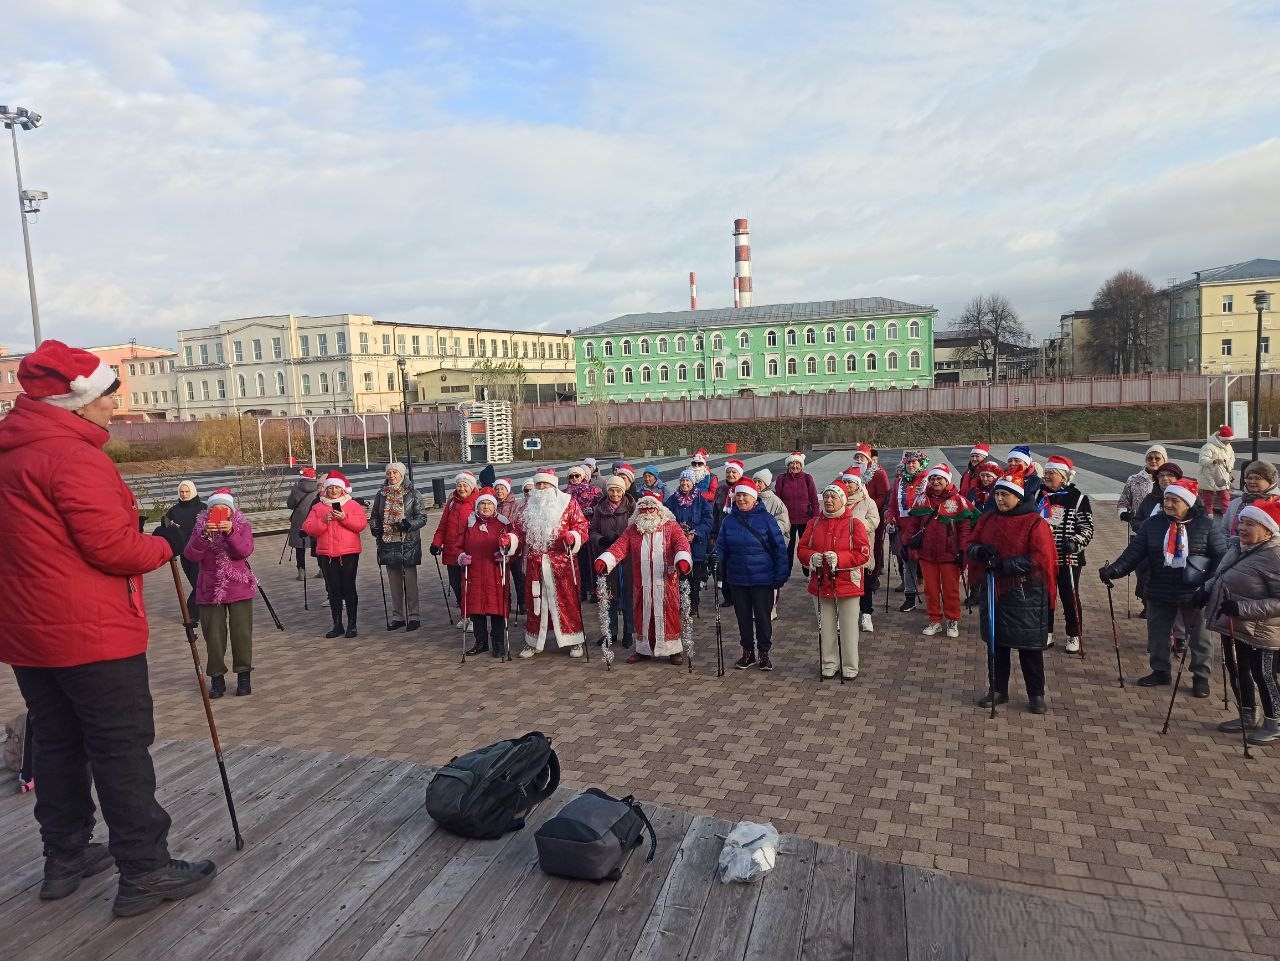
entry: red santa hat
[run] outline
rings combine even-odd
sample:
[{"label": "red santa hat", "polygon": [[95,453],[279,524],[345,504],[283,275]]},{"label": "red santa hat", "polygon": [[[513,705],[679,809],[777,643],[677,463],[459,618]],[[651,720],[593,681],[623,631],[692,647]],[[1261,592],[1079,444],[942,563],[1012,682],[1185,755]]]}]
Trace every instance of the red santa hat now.
[{"label": "red santa hat", "polygon": [[323,488],[334,486],[343,490],[346,494],[350,495],[352,490],[351,486],[347,478],[341,472],[334,470],[330,470],[326,475],[323,482]]},{"label": "red santa hat", "polygon": [[984,460],[989,456],[990,450],[990,445],[985,443],[975,443],[971,449],[970,456],[978,455],[982,456]]},{"label": "red santa hat", "polygon": [[1182,500],[1190,507],[1195,507],[1199,497],[1199,482],[1184,478],[1164,489],[1163,497],[1175,496]]},{"label": "red santa hat", "polygon": [[726,471],[731,469],[735,470],[740,474],[745,474],[745,465],[743,461],[735,458],[731,458],[725,462],[725,467]]},{"label": "red santa hat", "polygon": [[873,458],[873,451],[869,444],[861,444],[856,447],[854,455],[855,459],[859,457],[865,458],[865,459],[869,465]]},{"label": "red santa hat", "polygon": [[998,490],[1002,489],[1012,492],[1020,498],[1025,495],[1024,478],[1024,472],[1017,469],[1005,470],[994,484],[994,489]]},{"label": "red santa hat", "polygon": [[641,495],[637,501],[637,509],[660,509],[663,505],[661,497],[652,491],[648,491]]},{"label": "red santa hat", "polygon": [[1063,455],[1056,454],[1049,457],[1046,462],[1044,468],[1046,473],[1052,470],[1062,474],[1069,484],[1074,475],[1074,466],[1071,460]]},{"label": "red santa hat", "polygon": [[312,479],[316,479],[317,475],[315,468],[309,466],[302,468],[299,472],[299,476],[303,478]]},{"label": "red santa hat", "polygon": [[941,463],[931,468],[926,475],[926,482],[934,477],[941,477],[949,483],[952,483],[952,472],[949,464]]},{"label": "red santa hat", "polygon": [[802,452],[796,451],[786,457],[785,462],[788,465],[794,462],[800,463],[802,466],[805,462],[805,457]]},{"label": "red santa hat", "polygon": [[1005,469],[998,461],[988,457],[977,466],[977,473],[980,477],[983,474],[990,474],[995,478],[999,478]]},{"label": "red santa hat", "polygon": [[1261,525],[1270,531],[1273,535],[1280,534],[1280,502],[1274,501],[1255,501],[1242,509],[1239,515],[1240,519],[1249,519]]},{"label": "red santa hat", "polygon": [[855,465],[848,468],[841,474],[839,479],[846,483],[860,485],[864,483],[862,467]]},{"label": "red santa hat", "polygon": [[67,410],[77,410],[118,387],[119,381],[111,367],[89,351],[69,346],[57,340],[44,340],[34,351],[23,358],[18,367],[18,379],[24,391],[30,398]]},{"label": "red santa hat", "polygon": [[750,479],[744,477],[735,484],[732,491],[733,495],[744,493],[748,494],[753,498],[759,498],[759,490],[755,482]]},{"label": "red santa hat", "polygon": [[512,488],[512,483],[510,479],[504,478],[500,478],[495,481],[494,485],[495,493],[497,488],[504,488],[509,492]]},{"label": "red santa hat", "polygon": [[463,470],[454,475],[455,486],[464,482],[474,488],[477,484],[476,474],[468,470]]},{"label": "red santa hat", "polygon": [[615,476],[624,476],[629,483],[634,482],[635,474],[634,468],[629,465],[624,463],[614,470]]},{"label": "red santa hat", "polygon": [[1233,440],[1235,435],[1234,432],[1230,426],[1224,424],[1219,427],[1214,436],[1221,440],[1229,442]]},{"label": "red santa hat", "polygon": [[707,462],[707,453],[705,449],[700,449],[695,452],[690,461],[695,464],[701,464],[705,465]]},{"label": "red santa hat", "polygon": [[839,483],[832,483],[823,488],[822,493],[823,496],[830,492],[836,495],[842,504],[847,503],[847,492]]},{"label": "red santa hat", "polygon": [[539,468],[532,479],[534,484],[541,483],[549,483],[554,486],[558,486],[558,477],[554,466],[545,466]]},{"label": "red santa hat", "polygon": [[229,488],[220,488],[211,495],[205,503],[210,507],[220,505],[225,506],[230,509],[235,509],[234,498],[232,492]]},{"label": "red santa hat", "polygon": [[496,509],[497,505],[497,499],[492,488],[486,487],[481,489],[475,501],[475,508],[478,508],[481,503],[491,503]]}]

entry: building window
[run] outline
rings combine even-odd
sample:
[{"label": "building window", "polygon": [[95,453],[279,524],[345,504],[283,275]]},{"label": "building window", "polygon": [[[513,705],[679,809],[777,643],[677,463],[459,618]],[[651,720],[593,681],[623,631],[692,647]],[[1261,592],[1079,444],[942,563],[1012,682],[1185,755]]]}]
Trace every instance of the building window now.
[{"label": "building window", "polygon": [[643,355],[648,355],[650,352],[650,343],[648,338],[641,338],[639,342],[639,352]]},{"label": "building window", "polygon": [[632,353],[632,347],[630,339],[624,339],[621,342],[621,352],[622,356],[630,356]]},{"label": "building window", "polygon": [[479,342],[479,357],[487,357],[486,347],[486,343],[482,337]]},{"label": "building window", "polygon": [[750,379],[752,376],[752,367],[750,359],[743,359],[739,361],[739,377],[742,379]]},{"label": "building window", "polygon": [[669,343],[668,338],[664,336],[665,337],[659,337],[657,341],[657,352],[662,355],[666,355],[669,351]]},{"label": "building window", "polygon": [[1262,344],[1261,352],[1264,356],[1269,354],[1270,336],[1263,336],[1261,339],[1261,346]]},{"label": "building window", "polygon": [[347,385],[347,373],[341,370],[336,372],[335,376],[336,390],[340,393],[346,393],[348,388]]},{"label": "building window", "polygon": [[806,375],[816,375],[818,369],[817,358],[813,356],[809,356],[806,360]]},{"label": "building window", "polygon": [[749,332],[743,331],[738,334],[738,341],[739,349],[746,350],[750,348],[750,343]]},{"label": "building window", "polygon": [[798,343],[798,336],[796,330],[793,328],[789,328],[786,332],[786,345],[789,347],[795,347]]},{"label": "building window", "polygon": [[868,323],[864,327],[864,340],[868,342],[876,342],[876,330],[873,324]]},{"label": "building window", "polygon": [[[510,355],[510,342],[506,340],[502,340],[502,354],[503,358],[508,358]],[[428,347],[430,347],[430,342],[428,342]]]},{"label": "building window", "polygon": [[594,369],[588,369],[585,373],[585,386],[592,387],[596,386],[596,378]]},{"label": "building window", "polygon": [[595,356],[595,348],[593,342],[587,342],[584,346],[584,358],[587,360],[592,360]]},{"label": "building window", "polygon": [[129,372],[130,376],[136,376],[136,369],[134,364],[129,364]]},{"label": "building window", "polygon": [[921,323],[917,320],[912,320],[908,325],[908,337],[912,339],[918,339],[921,335]]},{"label": "building window", "polygon": [[367,332],[359,332],[358,336],[359,340],[359,351],[363,354],[367,354],[370,352],[369,345],[369,336]]},{"label": "building window", "polygon": [[328,341],[327,334],[323,333],[317,334],[317,346],[319,356],[328,356]]},{"label": "building window", "polygon": [[723,336],[720,332],[716,332],[712,338],[712,350],[716,352],[723,351],[725,342]]},{"label": "building window", "polygon": [[837,333],[835,327],[827,327],[824,332],[825,344],[833,345],[837,343]]},{"label": "building window", "polygon": [[193,366],[193,350],[191,346],[184,346],[184,357],[186,366]]},{"label": "building window", "polygon": [[683,363],[678,365],[676,371],[677,377],[677,381],[682,382],[686,382],[688,379],[688,367]]},{"label": "building window", "polygon": [[322,372],[318,375],[319,379],[319,387],[321,393],[329,393],[329,378],[327,373]]},{"label": "building window", "polygon": [[846,365],[846,373],[852,374],[857,372],[857,366],[856,355],[851,353],[846,355],[845,359]]},{"label": "building window", "polygon": [[766,346],[769,348],[777,348],[777,332],[774,330],[770,330],[766,332]]},{"label": "building window", "polygon": [[200,352],[200,361],[201,365],[209,365],[209,349],[207,344],[201,344],[199,348]]},{"label": "building window", "polygon": [[300,352],[300,356],[305,358],[310,356],[310,350],[309,335],[299,335]]},{"label": "building window", "polygon": [[652,382],[652,373],[650,368],[647,364],[640,368],[640,375],[641,383],[647,384]]},{"label": "building window", "polygon": [[282,339],[279,337],[273,337],[272,341],[273,359],[278,360],[282,359]]},{"label": "building window", "polygon": [[896,322],[889,322],[886,326],[886,333],[885,335],[887,340],[894,340],[898,339],[899,327]]},{"label": "building window", "polygon": [[602,343],[602,352],[604,357],[613,357],[614,355],[613,343],[607,340]]},{"label": "building window", "polygon": [[194,385],[191,381],[186,382],[186,392],[188,402],[195,400]]},{"label": "building window", "polygon": [[260,362],[263,358],[262,351],[262,343],[261,339],[254,338],[252,342],[253,359]]},{"label": "building window", "polygon": [[769,358],[767,362],[766,371],[768,377],[777,377],[779,373],[779,364],[777,358]]},{"label": "building window", "polygon": [[395,392],[395,373],[388,373],[386,381],[387,385],[386,390],[389,392]]},{"label": "building window", "polygon": [[634,372],[632,368],[628,366],[623,368],[623,383],[629,385],[634,383]]},{"label": "building window", "polygon": [[246,380],[243,374],[237,374],[237,395],[242,398],[247,397],[247,387]]},{"label": "building window", "polygon": [[798,372],[798,366],[797,359],[793,357],[787,358],[787,376],[796,376]]},{"label": "building window", "polygon": [[215,353],[216,363],[221,364],[225,363],[225,357],[223,344],[220,340],[215,343]]},{"label": "building window", "polygon": [[682,334],[676,338],[676,352],[681,353],[686,352],[687,348],[687,340]]},{"label": "building window", "polygon": [[864,371],[869,372],[875,372],[877,369],[877,356],[871,353],[867,353],[864,357]]},{"label": "building window", "polygon": [[255,379],[256,385],[256,392],[257,396],[261,397],[265,396],[266,391],[265,384],[265,377],[263,373],[258,372]]},{"label": "building window", "polygon": [[366,391],[372,391],[374,388],[374,374],[370,371],[365,371],[363,374],[363,389]]},{"label": "building window", "polygon": [[403,334],[396,334],[396,351],[398,355],[403,356],[406,352],[406,336]]},{"label": "building window", "polygon": [[220,377],[217,381],[217,396],[219,400],[226,399],[226,387],[225,380]]},{"label": "building window", "polygon": [[828,355],[825,360],[825,370],[827,374],[832,375],[837,373],[837,358],[833,355]]},{"label": "building window", "polygon": [[913,370],[917,370],[921,369],[922,356],[920,351],[916,350],[909,351],[908,357],[909,369]]},{"label": "building window", "polygon": [[669,382],[670,376],[670,368],[664,364],[659,366],[658,371],[658,382],[665,383]]},{"label": "building window", "polygon": [[815,328],[809,327],[806,328],[804,333],[806,345],[817,345],[817,333]]},{"label": "building window", "polygon": [[1233,313],[1233,295],[1223,295],[1221,302],[1221,312],[1225,314]]},{"label": "building window", "polygon": [[725,366],[724,362],[720,360],[716,360],[713,365],[713,379],[717,380],[721,380],[725,378]]},{"label": "building window", "polygon": [[335,336],[336,346],[336,354],[343,355],[347,353],[347,348],[346,331],[338,331]]},{"label": "building window", "polygon": [[276,382],[277,394],[280,396],[285,396],[286,392],[286,383],[285,376],[283,371],[276,371]]},{"label": "building window", "polygon": [[301,386],[303,395],[311,395],[311,378],[309,374],[303,374],[301,377]]},{"label": "building window", "polygon": [[139,396],[137,392],[131,392],[131,402],[134,407],[139,406]]},{"label": "building window", "polygon": [[391,343],[391,335],[384,333],[381,338],[382,354],[388,356],[392,354]]},{"label": "building window", "polygon": [[1221,341],[1221,356],[1232,356],[1232,338],[1223,338]]},{"label": "building window", "polygon": [[614,368],[607,368],[605,372],[605,384],[611,386],[616,384],[616,374]]},{"label": "building window", "polygon": [[694,373],[696,381],[705,382],[706,378],[706,368],[704,362],[700,361],[696,364]]},{"label": "building window", "polygon": [[238,340],[233,342],[233,354],[235,363],[243,363],[243,346],[241,341]]},{"label": "building window", "polygon": [[703,334],[699,333],[695,335],[694,342],[694,352],[703,352],[705,349],[705,339]]},{"label": "building window", "polygon": [[886,368],[890,371],[897,371],[899,358],[897,351],[889,351],[886,355]]}]

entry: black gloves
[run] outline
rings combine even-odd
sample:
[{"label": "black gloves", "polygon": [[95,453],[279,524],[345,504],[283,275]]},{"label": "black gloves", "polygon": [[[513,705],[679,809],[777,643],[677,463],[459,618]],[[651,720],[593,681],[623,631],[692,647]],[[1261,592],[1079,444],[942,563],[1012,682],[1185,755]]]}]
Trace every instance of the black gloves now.
[{"label": "black gloves", "polygon": [[1190,599],[1189,604],[1198,609],[1204,608],[1207,603],[1209,593],[1203,585],[1196,588]]},{"label": "black gloves", "polygon": [[1238,600],[1234,598],[1226,598],[1220,603],[1219,608],[1220,614],[1232,617],[1240,616],[1240,608]]},{"label": "black gloves", "polygon": [[999,559],[998,549],[991,545],[979,543],[971,544],[968,550],[968,556],[977,562],[982,563],[989,567],[994,567]]},{"label": "black gloves", "polygon": [[712,552],[707,554],[706,559],[706,563],[707,571],[713,576],[717,573],[718,565],[718,557],[716,553]]},{"label": "black gloves", "polygon": [[1002,574],[1023,575],[1030,573],[1032,568],[1032,563],[1029,557],[1025,556],[1019,556],[1004,559],[1001,565]]},{"label": "black gloves", "polygon": [[1119,516],[1122,521],[1128,523],[1132,518],[1132,512],[1125,510],[1120,512]]},{"label": "black gloves", "polygon": [[1109,588],[1113,586],[1114,575],[1110,566],[1105,565],[1099,568],[1098,573],[1100,581]]},{"label": "black gloves", "polygon": [[400,520],[394,523],[395,530],[399,532],[408,532],[411,528],[411,526],[407,520]]},{"label": "black gloves", "polygon": [[429,550],[431,555],[434,557],[439,557],[442,553],[442,547],[439,545],[432,544]]},{"label": "black gloves", "polygon": [[971,610],[977,606],[980,602],[979,589],[976,587],[969,591],[964,601],[964,605],[966,609]]},{"label": "black gloves", "polygon": [[156,534],[167,542],[175,556],[181,556],[185,547],[185,540],[179,527],[163,524],[157,529]]},{"label": "black gloves", "polygon": [[1070,555],[1078,553],[1081,549],[1078,540],[1073,537],[1068,536],[1063,538],[1062,543],[1062,547],[1064,555]]}]

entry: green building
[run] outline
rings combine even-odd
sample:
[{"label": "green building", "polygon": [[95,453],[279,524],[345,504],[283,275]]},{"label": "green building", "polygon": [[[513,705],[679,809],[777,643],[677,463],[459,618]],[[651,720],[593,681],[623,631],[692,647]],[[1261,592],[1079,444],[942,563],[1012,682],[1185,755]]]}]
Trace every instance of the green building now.
[{"label": "green building", "polygon": [[579,402],[693,398],[714,396],[930,387],[933,381],[933,331],[936,309],[883,298],[859,299],[625,315],[573,333]]}]

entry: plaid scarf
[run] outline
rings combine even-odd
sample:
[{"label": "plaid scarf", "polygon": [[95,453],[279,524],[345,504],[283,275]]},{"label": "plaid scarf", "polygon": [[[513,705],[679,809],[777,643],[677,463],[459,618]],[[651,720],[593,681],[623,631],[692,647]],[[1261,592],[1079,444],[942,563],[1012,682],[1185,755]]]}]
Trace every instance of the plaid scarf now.
[{"label": "plaid scarf", "polygon": [[1164,550],[1164,565],[1169,568],[1185,568],[1189,551],[1187,529],[1187,522],[1171,521],[1165,541]]},{"label": "plaid scarf", "polygon": [[395,527],[405,516],[405,491],[402,485],[384,487],[384,502],[382,516],[382,541],[387,542],[403,542],[405,534]]}]

